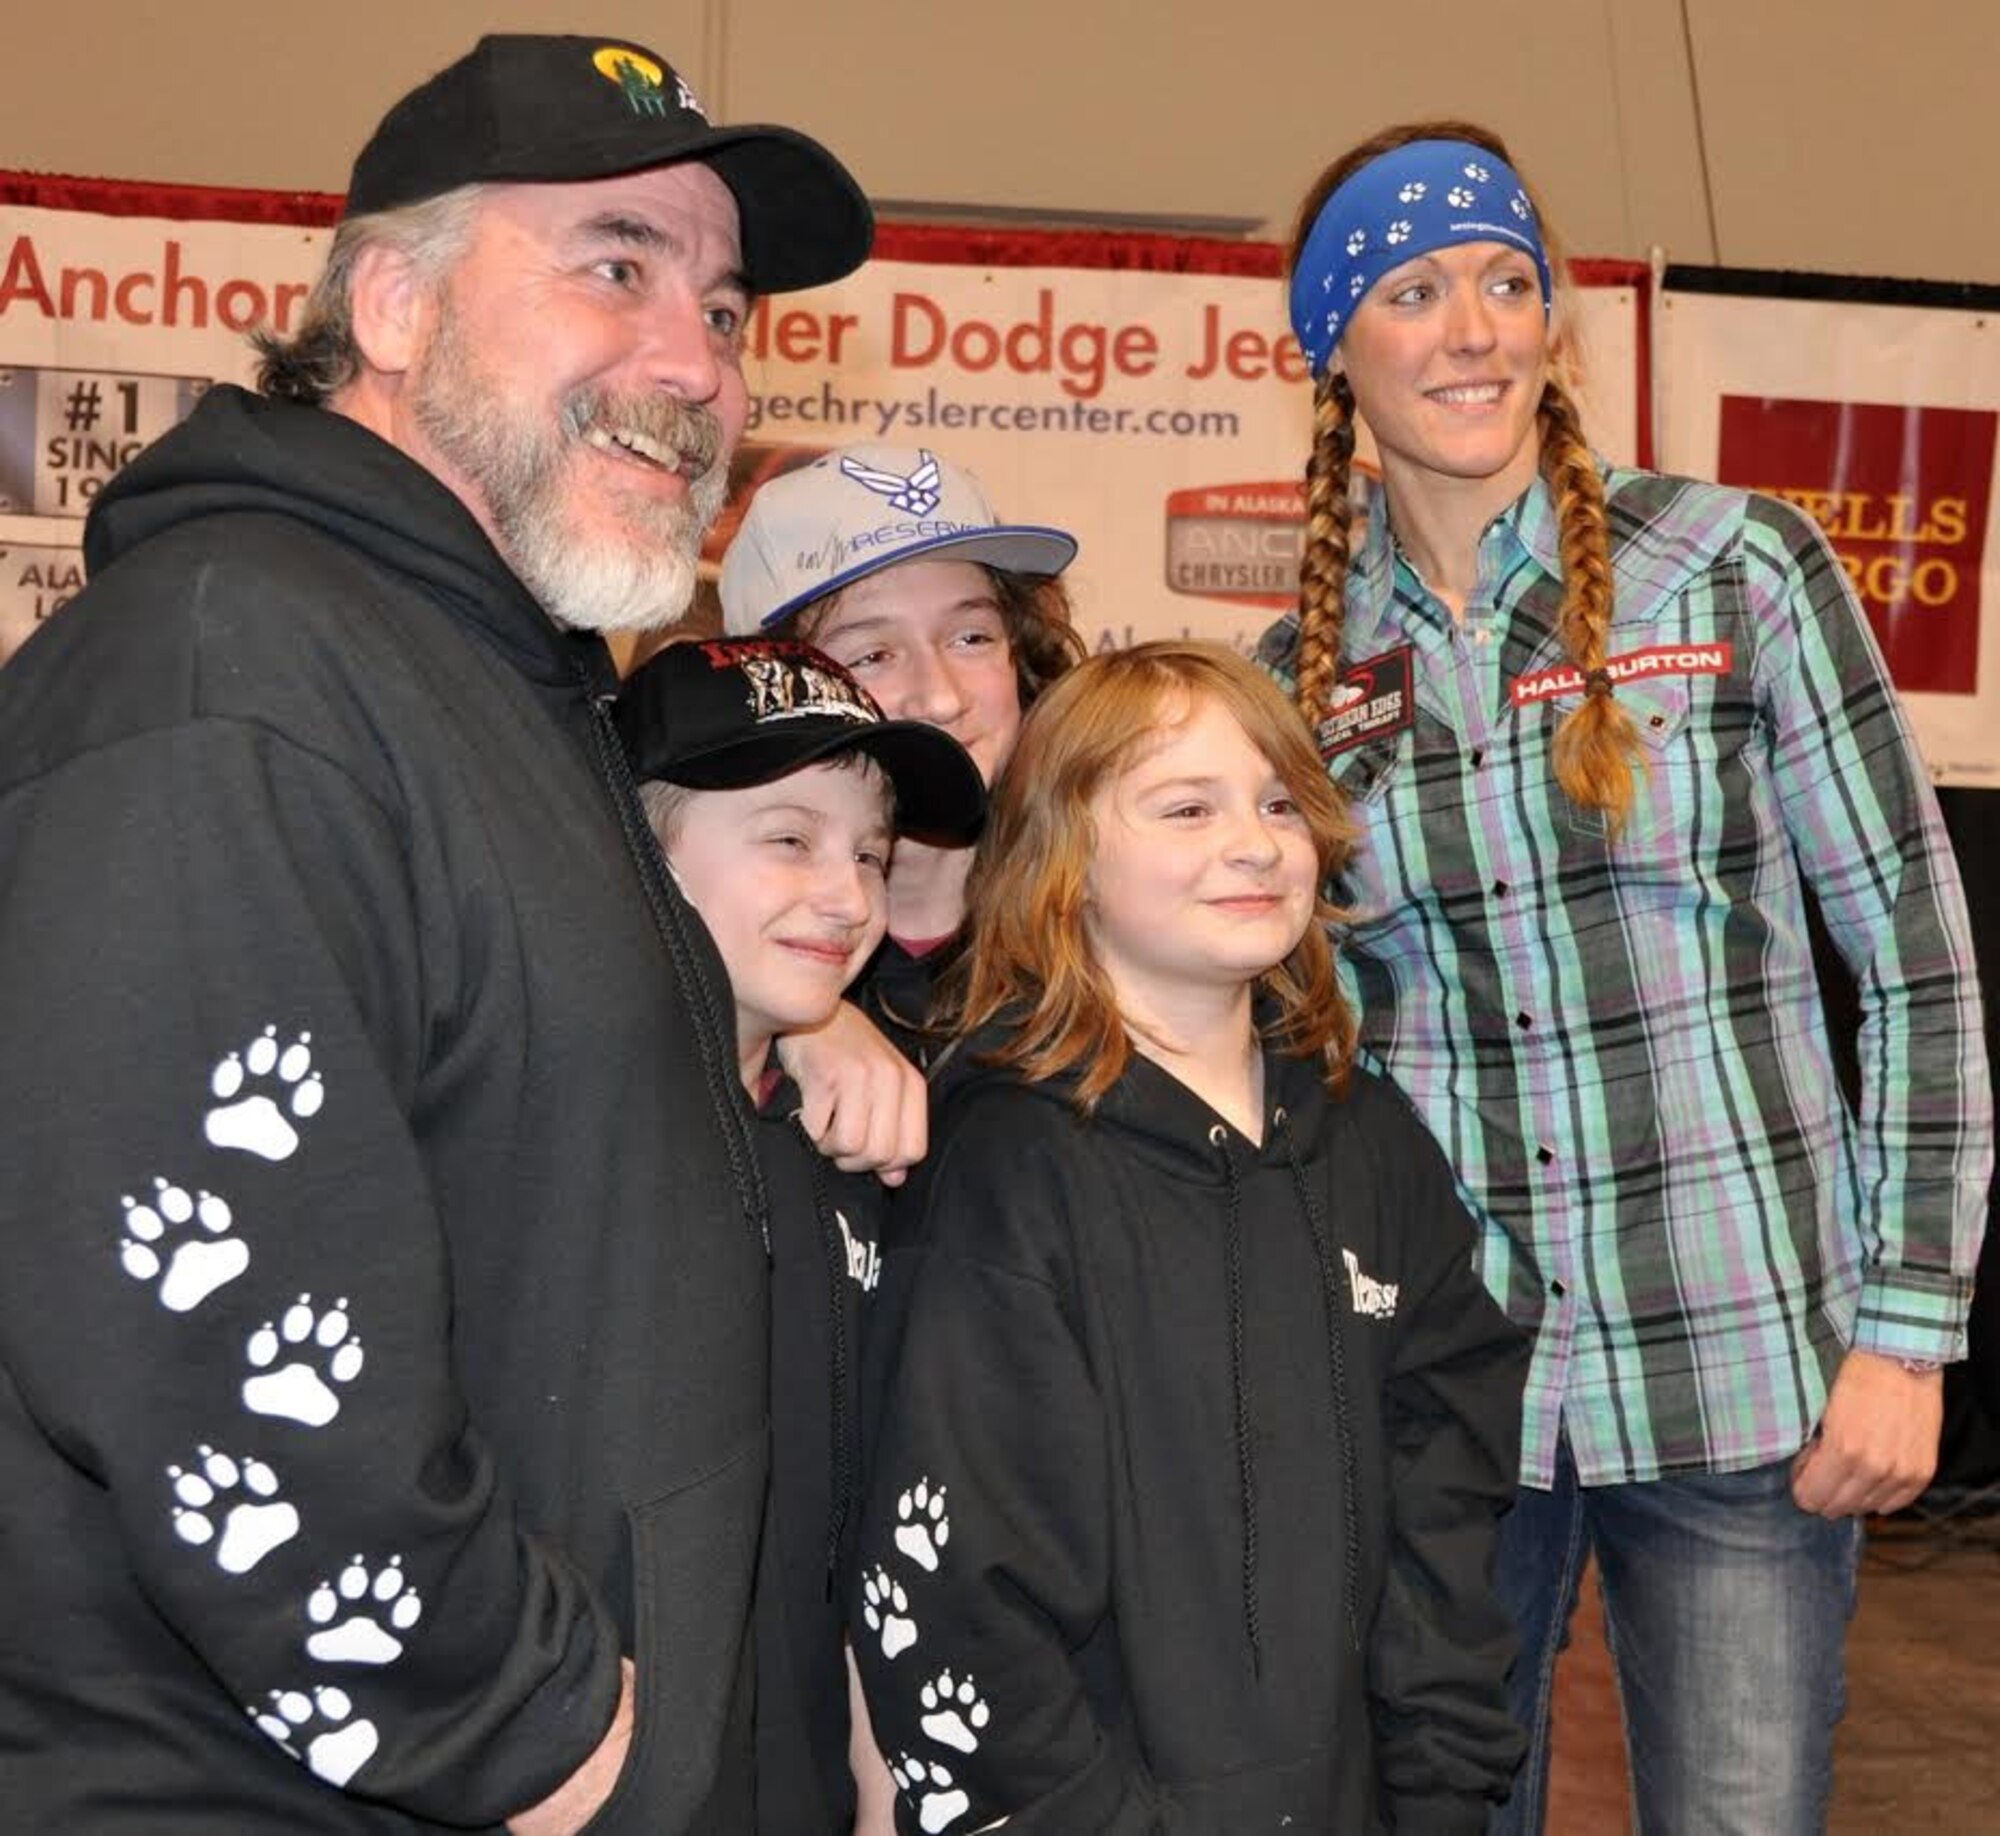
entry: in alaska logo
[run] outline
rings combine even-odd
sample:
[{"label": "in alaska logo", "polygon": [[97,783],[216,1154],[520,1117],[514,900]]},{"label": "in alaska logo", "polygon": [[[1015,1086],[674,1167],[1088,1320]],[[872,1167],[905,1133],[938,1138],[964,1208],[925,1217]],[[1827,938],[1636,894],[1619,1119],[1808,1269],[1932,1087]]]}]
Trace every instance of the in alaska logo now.
[{"label": "in alaska logo", "polygon": [[1858,594],[1900,690],[1969,696],[1977,691],[1981,571],[2000,414],[1949,407],[1794,400],[1724,395],[1721,402],[1720,480],[1790,500],[1818,521]]},{"label": "in alaska logo", "polygon": [[1167,499],[1165,573],[1167,586],[1173,593],[1281,609],[1296,602],[1304,533],[1304,489],[1294,482],[1220,484],[1174,491]]}]

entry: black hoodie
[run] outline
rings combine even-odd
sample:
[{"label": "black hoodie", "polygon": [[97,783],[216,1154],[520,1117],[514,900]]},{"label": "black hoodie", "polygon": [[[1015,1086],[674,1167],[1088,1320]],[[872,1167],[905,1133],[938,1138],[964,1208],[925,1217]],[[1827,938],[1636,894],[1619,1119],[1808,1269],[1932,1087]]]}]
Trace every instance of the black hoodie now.
[{"label": "black hoodie", "polygon": [[1488,1582],[1496,1519],[1513,1495],[1527,1346],[1473,1275],[1471,1227],[1437,1147],[1397,1093],[1363,1073],[1336,1101],[1305,1063],[1267,1053],[1264,1142],[1249,1142],[1176,1079],[1139,1057],[1087,1121],[1062,1087],[961,1067],[928,1163],[892,1228],[884,1292],[901,1344],[874,1422],[852,1618],[876,1735],[902,1783],[901,1827],[933,1836],[989,1826],[1034,1833],[1475,1832],[1508,1783],[1521,1746],[1502,1699],[1513,1635]]},{"label": "black hoodie", "polygon": [[944,1039],[929,1024],[931,1006],[938,987],[960,955],[963,939],[962,930],[920,955],[912,955],[896,937],[886,936],[849,990],[848,996],[902,1055],[921,1070],[927,1068],[943,1049]]},{"label": "black hoodie", "polygon": [[8,1828],[153,1836],[409,1830],[491,1824],[543,1797],[590,1753],[610,1719],[621,1651],[637,1662],[637,1729],[623,1778],[592,1836],[751,1828],[752,1577],[765,1497],[767,1270],[759,1180],[719,959],[659,872],[601,705],[615,684],[602,643],[554,628],[442,484],[353,421],[221,388],[105,490],[86,531],[92,585],[0,674],[0,1573],[0,1795]]},{"label": "black hoodie", "polygon": [[781,1077],[760,1107],[758,1138],[770,1199],[773,1270],[771,1375],[773,1430],[771,1517],[760,1560],[758,1589],[757,1836],[848,1836],[857,1797],[849,1761],[850,1725],[841,1582],[850,1571],[860,1483],[859,1387],[865,1315],[881,1277],[880,1240],[884,1189],[872,1175],[840,1173],[819,1153],[797,1120],[798,1089]]}]

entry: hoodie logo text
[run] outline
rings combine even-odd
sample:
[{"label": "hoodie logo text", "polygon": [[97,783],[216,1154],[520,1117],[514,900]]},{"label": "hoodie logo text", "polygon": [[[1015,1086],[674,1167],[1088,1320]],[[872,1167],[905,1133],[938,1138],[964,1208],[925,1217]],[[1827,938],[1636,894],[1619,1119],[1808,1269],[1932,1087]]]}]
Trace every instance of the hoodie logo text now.
[{"label": "hoodie logo text", "polygon": [[1352,1251],[1343,1248],[1342,1254],[1349,1278],[1353,1310],[1361,1316],[1384,1319],[1392,1318],[1396,1310],[1399,1288],[1397,1284],[1384,1283],[1364,1273]]}]

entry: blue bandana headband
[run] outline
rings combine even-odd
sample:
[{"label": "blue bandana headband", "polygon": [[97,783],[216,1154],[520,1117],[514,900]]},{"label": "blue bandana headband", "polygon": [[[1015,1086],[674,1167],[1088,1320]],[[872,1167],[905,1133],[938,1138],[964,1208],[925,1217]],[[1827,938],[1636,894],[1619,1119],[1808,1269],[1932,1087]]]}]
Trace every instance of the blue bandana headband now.
[{"label": "blue bandana headband", "polygon": [[1325,369],[1354,310],[1381,275],[1413,258],[1447,246],[1480,241],[1501,241],[1531,254],[1539,274],[1546,316],[1553,308],[1552,274],[1527,189],[1507,162],[1479,146],[1460,141],[1426,140],[1396,148],[1365,165],[1337,187],[1317,216],[1298,257],[1290,287],[1290,322],[1316,377]]}]

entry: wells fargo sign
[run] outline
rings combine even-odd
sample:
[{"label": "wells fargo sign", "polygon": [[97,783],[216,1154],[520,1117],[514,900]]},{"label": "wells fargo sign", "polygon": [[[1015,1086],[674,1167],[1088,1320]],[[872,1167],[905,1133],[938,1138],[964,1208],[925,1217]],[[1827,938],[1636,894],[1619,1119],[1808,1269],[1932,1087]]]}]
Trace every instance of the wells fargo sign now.
[{"label": "wells fargo sign", "polygon": [[1992,410],[1761,398],[1726,394],[1721,399],[1719,472],[1722,480],[1782,497],[1800,506],[1820,524],[1857,591],[1900,689],[1909,692],[1972,696],[1978,688],[1981,571],[1999,418]]}]

